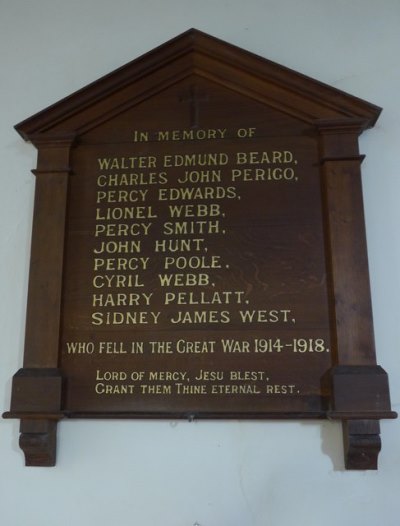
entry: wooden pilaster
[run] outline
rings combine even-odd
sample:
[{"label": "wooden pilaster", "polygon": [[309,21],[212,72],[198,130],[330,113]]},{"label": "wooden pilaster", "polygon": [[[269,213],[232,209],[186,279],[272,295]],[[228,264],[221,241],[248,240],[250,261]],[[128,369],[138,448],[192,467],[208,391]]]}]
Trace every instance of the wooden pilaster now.
[{"label": "wooden pilaster", "polygon": [[38,160],[37,169],[32,171],[36,177],[34,215],[31,249],[31,258],[26,328],[24,362],[23,367],[14,375],[10,411],[4,415],[8,418],[21,418],[20,448],[24,451],[26,464],[32,466],[48,466],[55,465],[56,451],[56,421],[61,418],[62,375],[58,367],[58,357],[64,240],[70,153],[74,137],[68,136],[42,137],[32,140],[38,149]]},{"label": "wooden pilaster", "polygon": [[329,418],[342,420],[344,424],[345,464],[347,469],[377,469],[377,457],[380,450],[379,418],[393,418],[397,415],[391,411],[387,376],[384,370],[376,364],[364,218],[360,166],[363,158],[358,151],[358,137],[367,124],[363,120],[349,119],[341,121],[322,121],[318,123],[320,138],[323,200],[325,223],[325,234],[329,284],[332,336],[334,344],[333,355],[334,364],[330,372],[330,405]]}]

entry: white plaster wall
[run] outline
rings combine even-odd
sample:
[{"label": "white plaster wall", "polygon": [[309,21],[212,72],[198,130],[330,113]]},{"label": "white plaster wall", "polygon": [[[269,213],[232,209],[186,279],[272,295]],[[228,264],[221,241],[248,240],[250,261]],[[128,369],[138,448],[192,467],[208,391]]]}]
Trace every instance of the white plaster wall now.
[{"label": "white plaster wall", "polygon": [[[384,111],[376,127],[363,135],[360,148],[368,157],[362,166],[378,361],[390,374],[393,407],[398,409],[400,397],[400,205],[400,67],[400,0],[64,0],[0,0],[0,264],[0,410],[9,410],[11,377],[22,364],[23,340],[34,177],[29,173],[36,163],[35,150],[18,136],[12,126],[83,86],[193,26],[383,107]],[[0,421],[0,523],[5,526],[95,526],[194,526],[292,526],[376,525],[395,526],[399,524],[398,502],[400,491],[400,434],[398,421],[382,422],[383,449],[378,472],[344,472],[340,426],[331,423],[271,422],[211,422],[69,421],[60,423],[58,460],[56,468],[25,468],[18,444],[18,426],[16,421]]]}]

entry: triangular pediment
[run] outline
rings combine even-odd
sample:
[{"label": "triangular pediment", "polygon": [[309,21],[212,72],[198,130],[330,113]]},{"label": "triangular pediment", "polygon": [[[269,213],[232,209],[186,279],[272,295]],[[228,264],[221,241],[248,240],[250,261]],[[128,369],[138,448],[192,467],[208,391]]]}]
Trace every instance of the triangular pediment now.
[{"label": "triangular pediment", "polygon": [[342,121],[358,119],[361,129],[373,126],[381,110],[376,106],[239,48],[194,29],[191,29],[47,108],[17,125],[16,129],[25,139],[35,141],[36,137],[69,134],[82,134],[187,79],[202,79],[255,101],[308,124],[323,120],[335,120]]}]

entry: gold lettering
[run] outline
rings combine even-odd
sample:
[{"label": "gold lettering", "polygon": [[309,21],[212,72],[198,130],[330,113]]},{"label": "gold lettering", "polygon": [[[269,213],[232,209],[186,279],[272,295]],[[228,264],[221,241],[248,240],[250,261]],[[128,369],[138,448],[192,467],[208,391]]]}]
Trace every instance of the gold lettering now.
[{"label": "gold lettering", "polygon": [[114,224],[96,224],[95,231],[95,237],[103,236],[108,237],[138,236],[141,235],[147,236],[152,223],[134,223],[128,224],[120,223]]},{"label": "gold lettering", "polygon": [[250,351],[250,342],[248,341],[241,341],[230,339],[223,339],[221,340],[223,352],[226,353],[249,353]]},{"label": "gold lettering", "polygon": [[176,351],[180,354],[193,354],[214,353],[215,351],[216,341],[188,341],[183,339],[179,339],[176,344]]},{"label": "gold lettering", "polygon": [[179,239],[155,240],[155,252],[197,252],[203,250],[204,238],[194,238],[190,239]]},{"label": "gold lettering", "polygon": [[147,270],[150,257],[134,257],[132,258],[94,258],[94,270],[109,271],[132,270],[134,271],[140,269]]},{"label": "gold lettering", "polygon": [[202,384],[203,385],[185,385],[181,383],[175,383],[176,391],[177,389],[177,394],[182,395],[198,395],[207,394],[206,385]]},{"label": "gold lettering", "polygon": [[107,341],[109,342],[99,342],[99,354],[127,354],[127,352],[124,348],[124,346],[123,342],[113,342]]},{"label": "gold lettering", "polygon": [[95,386],[95,390],[96,394],[101,395],[131,394],[133,394],[135,386],[132,384],[112,385],[99,382]]},{"label": "gold lettering", "polygon": [[231,381],[261,381],[266,379],[266,372],[264,371],[230,371],[229,375]]},{"label": "gold lettering", "polygon": [[261,392],[257,386],[249,384],[241,385],[215,384],[211,386],[211,394],[220,394],[224,395],[241,394],[261,394]]},{"label": "gold lettering", "polygon": [[237,198],[236,188],[232,186],[226,187],[219,186],[215,187],[204,187],[198,186],[200,187],[167,188],[160,188],[158,191],[158,197],[159,201],[196,200],[234,199]]},{"label": "gold lettering", "polygon": [[136,156],[132,157],[125,157],[103,158],[97,158],[99,170],[114,170],[140,168],[152,168],[156,167],[156,157],[152,156]]},{"label": "gold lettering", "polygon": [[230,315],[229,311],[179,311],[169,320],[174,324],[202,324],[211,323],[215,324],[222,323],[230,323]]},{"label": "gold lettering", "polygon": [[289,320],[288,316],[290,315],[291,310],[287,309],[283,309],[279,310],[249,310],[243,311],[239,310],[240,317],[243,323],[273,323],[282,322],[287,323]]},{"label": "gold lettering", "polygon": [[133,136],[133,141],[136,142],[147,142],[149,139],[149,134],[150,133],[141,131],[135,130],[134,129]]},{"label": "gold lettering", "polygon": [[111,254],[118,253],[141,253],[141,240],[132,240],[130,241],[110,241],[106,242],[101,240],[99,247],[92,250],[96,254],[107,253]]},{"label": "gold lettering", "polygon": [[226,129],[189,129],[185,130],[169,130],[157,131],[156,136],[158,141],[177,141],[200,140],[224,139],[227,131]]},{"label": "gold lettering", "polygon": [[149,343],[150,345],[152,355],[153,354],[157,353],[158,354],[171,354],[173,353],[172,346],[172,342],[170,341],[150,341]]},{"label": "gold lettering", "polygon": [[153,394],[160,395],[168,395],[172,393],[172,387],[169,385],[161,385],[163,384],[151,385],[143,384],[139,387],[141,388],[141,393],[144,394],[155,395]]},{"label": "gold lettering", "polygon": [[[97,185],[102,188],[107,187],[120,186],[118,187],[129,186],[142,186],[149,185],[166,184],[168,181],[166,172],[141,172],[137,173],[122,173],[102,174],[97,177]],[[111,199],[115,198],[111,190]],[[106,197],[103,199],[107,201]],[[137,195],[136,193],[131,195]],[[154,161],[155,163],[155,156]]]},{"label": "gold lettering", "polygon": [[294,169],[290,167],[282,169],[278,167],[276,168],[266,168],[268,169],[260,168],[232,169],[231,174],[231,180],[234,181],[280,181],[282,180],[287,181],[297,181]]},{"label": "gold lettering", "polygon": [[114,312],[106,311],[108,312],[93,312],[91,316],[91,323],[96,326],[105,325],[138,325],[157,324],[161,312],[151,311]]},{"label": "gold lettering", "polygon": [[192,256],[188,257],[184,256],[166,256],[164,259],[164,269],[176,269],[180,270],[189,269],[218,269],[222,267],[220,256],[213,255],[215,256]]},{"label": "gold lettering", "polygon": [[112,288],[110,287],[119,288],[133,288],[144,287],[144,283],[141,282],[139,275],[135,274],[130,274],[126,275],[122,274],[114,274],[109,276],[107,275],[98,274],[94,276],[92,284],[94,288]]},{"label": "gold lettering", "polygon": [[163,287],[167,286],[168,287],[172,286],[176,287],[183,286],[206,286],[210,284],[210,279],[208,274],[201,273],[197,274],[191,273],[176,273],[174,274],[158,274],[159,281],[161,286]]},{"label": "gold lettering", "polygon": [[269,394],[282,394],[286,395],[287,394],[294,394],[296,385],[285,385],[275,384],[271,384],[266,386],[266,393]]},{"label": "gold lettering", "polygon": [[265,151],[261,152],[236,152],[236,165],[247,164],[274,164],[278,163],[282,164],[286,164],[294,162],[294,157],[292,152],[288,151],[274,151],[268,152]]},{"label": "gold lettering", "polygon": [[163,162],[163,167],[166,168],[193,166],[210,166],[227,165],[229,161],[229,156],[225,153],[195,153],[191,154],[186,154],[164,155]]},{"label": "gold lettering", "polygon": [[189,217],[216,217],[221,215],[220,204],[198,204],[196,205],[169,205],[169,211],[170,217],[174,218]]},{"label": "gold lettering", "polygon": [[148,219],[157,218],[157,215],[153,213],[153,206],[137,206],[135,207],[129,207],[119,208],[121,207],[110,208],[108,207],[104,209],[98,208],[96,210],[96,220],[99,221],[117,220],[136,219]]},{"label": "gold lettering", "polygon": [[195,378],[196,381],[222,381],[224,377],[224,372],[222,371],[214,371],[200,370],[196,377]]},{"label": "gold lettering", "polygon": [[231,291],[211,292],[213,293],[203,292],[166,292],[164,303],[166,305],[172,304],[185,305],[210,305],[219,304],[219,305],[226,304],[241,304],[245,293],[242,291]]},{"label": "gold lettering", "polygon": [[110,294],[112,293],[104,294],[92,294],[92,307],[106,307],[125,306],[129,306],[150,305],[150,301],[153,293],[145,294],[147,293],[124,293]]},{"label": "gold lettering", "polygon": [[109,381],[125,381],[127,378],[127,373],[124,371],[106,371],[102,372],[98,369],[96,372],[96,381],[102,380]]},{"label": "gold lettering", "polygon": [[183,176],[178,177],[178,183],[182,184],[195,183],[208,183],[221,182],[221,170],[204,170],[199,171],[185,171]]},{"label": "gold lettering", "polygon": [[99,204],[104,202],[109,203],[128,203],[140,201],[145,201],[148,190],[129,190],[131,191],[123,190],[107,190],[109,191],[101,190],[97,190],[97,196],[96,203]]},{"label": "gold lettering", "polygon": [[176,381],[180,380],[183,381],[187,379],[187,372],[183,371],[149,371],[149,381]]},{"label": "gold lettering", "polygon": [[95,350],[95,347],[93,342],[67,342],[66,345],[68,354],[93,354]]}]

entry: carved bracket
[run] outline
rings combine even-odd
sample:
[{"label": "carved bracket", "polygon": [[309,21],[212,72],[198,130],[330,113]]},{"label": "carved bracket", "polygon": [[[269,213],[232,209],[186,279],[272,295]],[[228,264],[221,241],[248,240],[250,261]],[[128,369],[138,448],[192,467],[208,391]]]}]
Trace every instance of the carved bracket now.
[{"label": "carved bracket", "polygon": [[351,470],[376,470],[378,457],[381,447],[379,418],[396,418],[397,414],[390,409],[390,399],[387,373],[379,366],[347,366],[335,366],[330,372],[331,386],[331,405],[332,409],[328,414],[329,419],[343,419],[343,429],[345,460],[345,468]]},{"label": "carved bracket", "polygon": [[19,446],[23,450],[25,457],[25,466],[37,466],[48,467],[55,466],[56,462],[56,437],[57,421],[47,420],[39,420],[21,419]]},{"label": "carved bracket", "polygon": [[54,369],[25,368],[18,371],[13,378],[11,405],[11,410],[3,415],[4,418],[21,418],[19,444],[25,455],[25,466],[54,466],[56,461],[56,437],[57,421],[65,416],[61,413],[62,378],[59,369]]},{"label": "carved bracket", "polygon": [[344,453],[345,457],[345,467],[349,470],[377,470],[378,466],[378,455],[381,449],[380,426],[378,420],[349,420],[343,422]]}]

